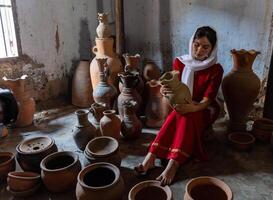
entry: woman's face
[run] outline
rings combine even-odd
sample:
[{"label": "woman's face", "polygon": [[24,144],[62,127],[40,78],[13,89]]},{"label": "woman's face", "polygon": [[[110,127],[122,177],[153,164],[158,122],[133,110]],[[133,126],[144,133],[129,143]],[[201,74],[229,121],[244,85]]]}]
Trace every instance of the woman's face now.
[{"label": "woman's face", "polygon": [[200,37],[202,38],[197,38],[193,41],[192,46],[192,54],[194,59],[202,61],[209,57],[212,50],[212,46],[207,37]]}]

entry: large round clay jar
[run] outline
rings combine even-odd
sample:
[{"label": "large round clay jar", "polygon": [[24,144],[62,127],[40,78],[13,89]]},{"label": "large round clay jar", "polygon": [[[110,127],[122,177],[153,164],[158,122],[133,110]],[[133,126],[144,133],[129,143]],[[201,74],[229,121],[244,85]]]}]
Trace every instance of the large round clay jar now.
[{"label": "large round clay jar", "polygon": [[81,171],[81,165],[79,160],[79,156],[75,153],[73,152],[65,151],[63,152],[57,152],[49,155],[42,160],[41,165],[41,172],[42,180],[47,189],[51,192],[63,192],[72,189],[76,186],[78,173]]},{"label": "large round clay jar", "polygon": [[30,171],[40,173],[41,169],[40,168],[40,163],[44,157],[45,158],[48,155],[57,151],[58,150],[54,140],[52,138],[45,136],[38,136],[40,137],[35,137],[24,140],[19,144],[17,145],[16,150],[16,157],[19,164],[21,168],[25,171]]},{"label": "large round clay jar", "polygon": [[91,199],[98,200],[121,200],[124,192],[124,183],[122,178],[120,174],[120,170],[116,166],[109,163],[105,163],[96,163],[88,166],[81,171],[78,176],[78,181],[76,189],[76,196],[77,200],[87,200]]},{"label": "large round clay jar", "polygon": [[160,185],[160,181],[148,180],[150,181],[144,181],[137,184],[131,189],[128,196],[128,200],[143,200],[147,199],[162,200],[172,200],[172,192],[169,186],[164,186],[164,187]]},{"label": "large round clay jar", "polygon": [[225,183],[217,178],[204,176],[205,177],[198,177],[193,179],[188,182],[185,189],[186,191],[184,196],[184,200],[201,200],[205,199],[214,200],[231,200],[233,199],[233,195],[231,190],[229,186]]},{"label": "large round clay jar", "polygon": [[16,166],[15,159],[15,155],[13,153],[9,152],[0,152],[0,183],[1,183],[6,180],[6,178],[8,174],[10,171],[14,171]]}]

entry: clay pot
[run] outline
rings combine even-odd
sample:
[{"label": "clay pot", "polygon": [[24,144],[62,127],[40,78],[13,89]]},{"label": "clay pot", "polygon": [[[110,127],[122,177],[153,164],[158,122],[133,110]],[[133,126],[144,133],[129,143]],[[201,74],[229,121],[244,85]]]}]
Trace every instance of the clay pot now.
[{"label": "clay pot", "polygon": [[112,32],[110,26],[108,24],[108,13],[98,13],[98,17],[99,23],[98,28],[97,26],[96,31],[98,38],[107,38],[111,36]]},{"label": "clay pot", "polygon": [[113,50],[113,46],[114,40],[111,38],[97,38],[95,39],[96,45],[93,49],[93,53],[97,56],[93,59],[90,65],[90,73],[93,90],[93,92],[96,88],[98,84],[100,79],[99,80],[100,75],[99,68],[98,64],[96,60],[98,58],[107,58],[107,64],[109,67],[109,84],[113,85],[117,90],[118,86],[118,79],[117,74],[123,70],[122,64],[116,53]]},{"label": "clay pot", "polygon": [[19,164],[21,168],[25,171],[30,171],[40,173],[41,169],[40,168],[40,163],[44,157],[45,158],[48,155],[57,151],[58,150],[56,145],[53,139],[49,137],[43,136],[39,136],[41,137],[36,137],[24,140],[21,143],[17,145],[16,150],[16,157]]},{"label": "clay pot", "polygon": [[263,142],[270,142],[271,138],[271,135],[273,131],[273,120],[271,120],[266,118],[263,118],[255,120],[252,128],[252,132],[256,139]]},{"label": "clay pot", "polygon": [[78,173],[81,171],[81,166],[78,155],[73,152],[65,151],[63,152],[58,152],[51,154],[44,158],[41,162],[41,172],[42,180],[47,189],[51,192],[63,192],[72,189],[76,186]]},{"label": "clay pot", "polygon": [[124,183],[119,170],[116,166],[109,163],[105,163],[101,162],[103,163],[98,163],[90,165],[85,168],[79,173],[78,177],[78,181],[76,189],[76,196],[77,200],[87,200],[91,199],[108,200],[121,200],[123,195],[124,189]]},{"label": "clay pot", "polygon": [[107,110],[103,112],[104,116],[102,118],[100,122],[100,130],[103,136],[109,136],[114,138],[118,140],[120,137],[121,125],[121,121],[117,115],[116,117],[116,113],[115,110]]},{"label": "clay pot", "polygon": [[137,184],[131,189],[128,196],[128,200],[142,200],[147,199],[166,200],[171,200],[172,198],[172,192],[169,186],[161,186],[159,181],[150,180],[148,181],[144,181]]},{"label": "clay pot", "polygon": [[[15,122],[17,118],[19,110],[17,101],[14,96],[11,90],[7,89],[2,89],[1,87],[0,92],[0,124],[3,128],[3,125],[9,125]],[[5,128],[3,132],[2,131],[2,136],[5,136],[6,133]]]},{"label": "clay pot", "polygon": [[40,188],[41,184],[38,184],[36,185],[32,188],[30,190],[22,191],[13,191],[12,188],[11,190],[9,186],[7,186],[7,191],[8,191],[15,197],[22,198],[31,196],[35,194]]},{"label": "clay pot", "polygon": [[255,142],[255,138],[252,135],[245,132],[233,132],[228,135],[228,139],[231,145],[236,149],[242,151],[246,151],[250,150]]},{"label": "clay pot", "polygon": [[125,101],[123,105],[124,109],[124,117],[121,123],[121,132],[122,136],[126,139],[133,139],[138,138],[141,134],[142,129],[142,125],[141,121],[137,118],[135,111],[135,106],[136,102],[134,101]]},{"label": "clay pot", "polygon": [[172,110],[166,98],[163,98],[163,96],[160,91],[161,87],[161,85],[155,80],[151,80],[146,83],[149,95],[145,110],[145,115],[147,119],[145,123],[147,127],[156,128],[158,128],[162,126],[166,118],[171,111]]},{"label": "clay pot", "polygon": [[192,102],[191,95],[190,91],[186,84],[185,84],[178,80],[179,71],[172,70],[174,71],[167,72],[162,75],[159,80],[159,83],[164,86],[168,87],[171,89],[172,93],[169,93],[163,96],[168,99],[169,103],[172,107],[176,104],[185,104],[191,102]]},{"label": "clay pot", "polygon": [[88,143],[84,152],[85,159],[84,162],[84,166],[100,162],[105,162],[110,163],[118,167],[120,167],[121,162],[121,158],[119,152],[119,145],[117,140],[111,137],[103,136],[95,138]]},{"label": "clay pot", "polygon": [[205,177],[201,177],[195,178],[193,179],[188,182],[185,189],[186,191],[184,196],[184,200],[201,200],[205,199],[216,200],[232,200],[233,196],[232,192],[230,188],[227,184],[220,180],[216,178],[212,177],[208,177],[204,176]]},{"label": "clay pot", "polygon": [[25,87],[25,80],[27,77],[27,75],[24,75],[19,78],[15,79],[9,79],[5,77],[3,77],[4,83],[8,88],[12,90],[14,96],[17,101],[19,112],[17,118],[17,119],[14,124],[14,126],[19,127],[24,127],[32,124],[34,116],[35,110],[35,105],[36,105],[34,100],[31,96],[30,94],[30,90],[26,90]]},{"label": "clay pot", "polygon": [[88,120],[88,114],[89,112],[85,110],[78,110],[74,113],[77,117],[77,123],[74,128],[73,131],[73,138],[78,148],[83,151],[88,142],[95,137],[96,133],[96,129],[93,126]]},{"label": "clay pot", "polygon": [[85,60],[81,60],[78,65],[74,73],[72,83],[72,104],[79,107],[84,108],[88,107],[94,102],[92,94],[92,88],[90,74],[90,61]]},{"label": "clay pot", "polygon": [[152,80],[158,80],[160,77],[160,73],[161,75],[159,67],[156,65],[154,61],[147,61],[144,67],[143,72],[143,76],[146,82]]},{"label": "clay pot", "polygon": [[246,127],[246,118],[249,113],[253,107],[253,104],[257,97],[260,89],[260,81],[257,75],[253,72],[252,67],[254,61],[259,52],[253,50],[247,51],[243,49],[239,50],[232,49],[231,53],[233,60],[233,67],[229,73],[224,77],[222,84],[222,89],[227,108],[229,115],[230,120],[228,129],[231,131],[245,131]]},{"label": "clay pot", "polygon": [[36,186],[41,184],[41,175],[33,172],[23,172],[15,171],[13,172],[9,172],[8,175],[7,182],[10,190],[14,191],[15,192],[21,192],[28,191],[36,187]]},{"label": "clay pot", "polygon": [[107,59],[96,59],[98,64],[100,77],[100,80],[97,86],[93,92],[93,97],[96,103],[106,104],[107,107],[112,108],[116,95],[117,97],[117,92],[115,88],[115,87],[108,83],[109,69],[107,63],[106,64]]},{"label": "clay pot", "polygon": [[14,171],[16,166],[15,159],[15,155],[13,153],[9,152],[0,152],[0,183],[6,181],[6,178],[8,174],[10,171]]},{"label": "clay pot", "polygon": [[105,104],[102,104],[94,103],[91,105],[90,112],[92,114],[90,120],[95,129],[95,136],[97,137],[102,135],[100,131],[100,121],[103,116],[103,113],[104,111],[110,109],[108,108],[107,108]]},{"label": "clay pot", "polygon": [[119,77],[122,84],[123,84],[123,88],[119,96],[118,97],[118,108],[119,114],[121,118],[122,119],[124,115],[123,110],[123,105],[125,101],[129,101],[131,100],[136,102],[135,109],[137,114],[141,113],[140,112],[140,108],[142,104],[141,96],[140,96],[136,90],[136,85],[138,84],[139,80],[139,73],[137,72],[131,72],[127,71],[129,72],[123,72],[118,74]]},{"label": "clay pot", "polygon": [[6,127],[1,124],[0,125],[0,138],[6,137],[8,135],[8,131],[7,127]]}]

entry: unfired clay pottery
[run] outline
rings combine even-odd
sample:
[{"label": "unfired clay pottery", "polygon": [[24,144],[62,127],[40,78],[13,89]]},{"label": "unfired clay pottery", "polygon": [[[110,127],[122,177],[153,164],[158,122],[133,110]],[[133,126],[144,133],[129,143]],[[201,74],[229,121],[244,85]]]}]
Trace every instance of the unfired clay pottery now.
[{"label": "unfired clay pottery", "polygon": [[88,142],[95,137],[96,131],[95,127],[88,121],[88,114],[89,112],[85,110],[78,110],[74,112],[77,117],[77,123],[75,126],[73,130],[73,137],[76,144],[79,149],[83,151]]},{"label": "unfired clay pottery", "polygon": [[143,76],[146,82],[147,81],[154,80],[158,80],[160,77],[160,73],[161,75],[159,67],[156,65],[154,61],[147,61],[144,67],[143,72]]},{"label": "unfired clay pottery", "polygon": [[120,167],[121,162],[121,158],[119,152],[119,145],[117,140],[111,137],[103,136],[95,138],[88,143],[84,152],[85,157],[84,164],[86,166],[90,164],[101,162],[105,162],[113,164],[118,167]]},{"label": "unfired clay pottery", "polygon": [[102,104],[94,103],[91,105],[90,112],[92,115],[91,119],[90,120],[94,127],[96,131],[95,130],[95,135],[96,137],[101,136],[102,136],[101,132],[100,131],[100,121],[103,116],[103,113],[104,111],[110,109],[108,108],[107,108],[105,104]]},{"label": "unfired clay pottery", "polygon": [[121,125],[121,121],[117,115],[116,114],[115,110],[107,110],[103,112],[104,116],[102,118],[100,122],[100,129],[103,136],[109,136],[114,138],[118,140],[120,137]]},{"label": "unfired clay pottery", "polygon": [[96,59],[98,64],[99,69],[100,79],[99,83],[96,88],[93,92],[93,97],[96,103],[106,104],[107,107],[112,108],[114,101],[115,97],[117,96],[117,92],[115,88],[115,87],[108,83],[109,71],[109,67],[107,64],[107,59]]},{"label": "unfired clay pottery", "polygon": [[124,183],[119,170],[115,165],[108,163],[100,162],[102,163],[97,163],[90,165],[86,167],[79,173],[78,177],[78,181],[76,189],[76,196],[77,200],[87,200],[91,199],[98,200],[121,200],[124,192]]},{"label": "unfired clay pottery", "polygon": [[229,140],[231,145],[236,149],[242,151],[246,151],[250,150],[255,142],[255,138],[250,134],[246,132],[231,132],[233,133],[229,133],[228,138]]},{"label": "unfired clay pottery", "polygon": [[137,118],[135,111],[135,106],[136,102],[134,101],[125,101],[123,105],[124,111],[124,116],[121,125],[121,132],[122,136],[126,139],[133,139],[138,138],[141,134],[142,129],[142,125],[141,121]]},{"label": "unfired clay pottery", "polygon": [[217,178],[205,176],[203,177],[198,177],[191,180],[187,183],[185,190],[184,200],[202,200],[206,199],[213,200],[232,200],[233,196],[232,192],[230,188],[227,184]]},{"label": "unfired clay pottery", "polygon": [[81,60],[78,65],[74,73],[72,83],[72,104],[79,107],[84,108],[88,107],[94,102],[92,94],[92,88],[90,74],[90,61],[85,60]]},{"label": "unfired clay pottery", "polygon": [[15,159],[15,155],[13,153],[9,152],[0,152],[0,183],[1,183],[5,181],[7,176],[10,171],[14,171],[16,166]]},{"label": "unfired clay pottery", "polygon": [[169,72],[167,72],[162,75],[159,80],[159,83],[164,86],[169,87],[172,91],[173,92],[165,95],[164,95],[168,100],[170,104],[172,107],[176,104],[186,104],[192,102],[191,95],[190,91],[186,84],[182,83],[178,78],[179,72],[175,70]]},{"label": "unfired clay pottery", "polygon": [[154,80],[151,80],[146,83],[149,95],[148,101],[146,105],[145,114],[146,118],[147,118],[146,122],[146,126],[148,127],[157,128],[161,127],[165,120],[168,115],[171,111],[172,110],[166,98],[163,98],[163,96],[160,91],[161,87],[161,86],[158,81]]},{"label": "unfired clay pottery", "polygon": [[131,189],[128,196],[128,200],[144,200],[149,199],[162,200],[172,200],[172,192],[169,186],[161,186],[160,181],[150,180],[146,181],[144,181],[137,184]]},{"label": "unfired clay pottery", "polygon": [[108,23],[108,13],[98,13],[98,17],[99,23],[98,27],[96,29],[97,34],[98,38],[107,38],[111,36],[112,32],[110,27]]},{"label": "unfired clay pottery", "polygon": [[35,111],[35,105],[36,105],[34,100],[31,96],[30,94],[30,90],[26,90],[25,87],[25,80],[27,77],[27,75],[24,75],[19,78],[15,79],[9,79],[5,77],[3,77],[4,83],[7,87],[11,89],[15,98],[16,98],[19,109],[19,112],[17,118],[14,125],[17,127],[24,127],[29,125],[32,124]]},{"label": "unfired clay pottery", "polygon": [[256,139],[263,142],[270,142],[271,137],[273,130],[273,120],[271,120],[266,118],[263,118],[255,120],[252,128],[252,132]]},{"label": "unfired clay pottery", "polygon": [[227,107],[229,115],[230,120],[228,129],[231,131],[244,131],[246,128],[246,118],[253,106],[253,104],[256,99],[260,89],[260,81],[257,75],[253,72],[252,67],[254,61],[259,52],[253,50],[247,51],[243,49],[239,50],[232,49],[231,53],[233,60],[233,67],[229,73],[224,77],[222,84],[222,89],[224,97]]},{"label": "unfired clay pottery", "polygon": [[39,137],[35,137],[27,139],[18,144],[16,148],[16,157],[19,164],[21,168],[25,171],[30,171],[40,173],[41,169],[40,168],[40,163],[44,157],[45,158],[48,155],[57,151],[58,150],[54,140],[52,138],[45,136],[37,136]]},{"label": "unfired clay pottery", "polygon": [[62,151],[64,152],[58,152],[51,154],[44,158],[41,162],[41,174],[42,180],[47,189],[51,192],[62,192],[75,188],[77,181],[77,176],[78,174],[81,170],[81,166],[78,155],[76,153],[67,151]]},{"label": "unfired clay pottery", "polygon": [[116,53],[113,50],[113,46],[114,40],[111,38],[96,38],[95,43],[96,41],[96,45],[93,49],[93,53],[96,55],[95,57],[92,61],[90,65],[90,73],[93,90],[93,92],[96,88],[98,84],[100,79],[98,78],[100,77],[99,73],[99,68],[98,64],[96,60],[98,58],[107,58],[107,64],[109,67],[109,84],[113,85],[117,90],[118,88],[118,79],[117,74],[123,70],[122,64]]}]

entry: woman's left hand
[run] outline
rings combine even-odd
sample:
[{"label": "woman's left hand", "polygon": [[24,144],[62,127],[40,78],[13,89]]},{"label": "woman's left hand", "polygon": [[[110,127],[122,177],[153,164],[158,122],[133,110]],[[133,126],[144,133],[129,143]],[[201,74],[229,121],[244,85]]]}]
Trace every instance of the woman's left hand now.
[{"label": "woman's left hand", "polygon": [[188,113],[195,112],[197,111],[196,106],[196,104],[192,103],[189,103],[185,104],[178,104],[174,105],[174,109],[179,113],[183,115]]}]

